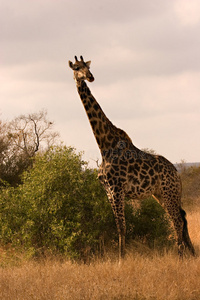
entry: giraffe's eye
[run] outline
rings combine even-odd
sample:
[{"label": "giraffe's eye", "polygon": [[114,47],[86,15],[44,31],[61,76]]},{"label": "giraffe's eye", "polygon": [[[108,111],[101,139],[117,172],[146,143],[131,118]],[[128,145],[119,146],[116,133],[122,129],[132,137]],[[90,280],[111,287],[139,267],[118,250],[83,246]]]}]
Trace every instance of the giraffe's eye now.
[{"label": "giraffe's eye", "polygon": [[74,70],[78,71],[80,68],[79,66],[74,66]]}]

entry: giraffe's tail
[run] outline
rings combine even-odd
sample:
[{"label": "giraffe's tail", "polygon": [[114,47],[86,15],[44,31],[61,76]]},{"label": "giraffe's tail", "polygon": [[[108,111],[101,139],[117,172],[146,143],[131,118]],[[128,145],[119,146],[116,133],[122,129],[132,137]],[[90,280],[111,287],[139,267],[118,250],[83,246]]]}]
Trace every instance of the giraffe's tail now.
[{"label": "giraffe's tail", "polygon": [[185,247],[187,247],[193,256],[195,256],[195,251],[189,236],[187,223],[186,216],[186,212],[181,208],[180,210],[181,216],[183,220],[183,240]]}]

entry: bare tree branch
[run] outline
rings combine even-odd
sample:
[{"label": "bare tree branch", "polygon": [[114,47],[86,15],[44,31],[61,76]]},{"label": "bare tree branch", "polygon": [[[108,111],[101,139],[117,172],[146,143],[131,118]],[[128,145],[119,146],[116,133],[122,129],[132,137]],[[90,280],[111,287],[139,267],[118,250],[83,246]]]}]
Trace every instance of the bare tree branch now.
[{"label": "bare tree branch", "polygon": [[53,122],[50,122],[47,117],[47,112],[43,110],[37,113],[33,113],[28,115],[22,115],[16,118],[12,121],[4,125],[0,120],[0,178],[5,177],[9,181],[8,177],[13,178],[19,175],[28,167],[32,164],[32,160],[29,158],[33,158],[37,152],[45,151],[55,144],[59,134],[53,130]]}]

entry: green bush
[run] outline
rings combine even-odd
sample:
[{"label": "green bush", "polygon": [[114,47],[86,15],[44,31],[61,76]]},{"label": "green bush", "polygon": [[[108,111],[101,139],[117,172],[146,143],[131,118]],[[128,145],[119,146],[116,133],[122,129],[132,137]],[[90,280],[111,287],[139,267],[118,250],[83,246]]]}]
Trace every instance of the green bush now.
[{"label": "green bush", "polygon": [[97,178],[97,171],[86,168],[86,163],[82,161],[81,154],[76,154],[73,148],[61,147],[55,147],[41,156],[38,156],[31,171],[24,173],[23,178],[23,184],[15,188],[6,188],[1,190],[1,218],[0,222],[1,228],[1,241],[5,243],[11,243],[14,245],[23,245],[26,249],[33,248],[40,252],[48,249],[52,252],[59,252],[64,253],[71,257],[80,257],[88,248],[91,253],[95,251],[105,223],[110,223],[113,218],[111,209],[108,202],[104,191]]},{"label": "green bush", "polygon": [[[141,242],[146,243],[149,247],[153,248],[154,246],[159,247],[171,246],[174,242],[174,234],[173,230],[170,225],[170,222],[166,213],[164,209],[151,197],[141,201],[140,208],[133,210],[131,214],[129,213],[127,217],[129,217],[128,222],[127,234],[129,239],[139,239]],[[130,211],[130,206],[129,209]]]},{"label": "green bush", "polygon": [[[31,170],[23,174],[22,184],[15,188],[6,186],[0,190],[1,211],[0,224],[0,238],[3,244],[9,243],[22,247],[34,254],[41,253],[48,251],[52,253],[61,253],[73,258],[83,258],[88,255],[104,252],[110,246],[113,241],[117,246],[118,237],[115,223],[112,211],[104,190],[97,178],[97,170],[87,168],[87,164],[83,161],[80,153],[76,154],[74,148],[61,146],[63,147],[54,147],[42,155],[38,155]],[[152,247],[156,243],[162,245],[166,244],[169,240],[170,229],[168,221],[161,207],[153,199],[142,201],[141,206],[138,210],[134,210],[130,201],[127,201],[126,208],[127,238],[127,243],[133,239],[138,238]]]}]

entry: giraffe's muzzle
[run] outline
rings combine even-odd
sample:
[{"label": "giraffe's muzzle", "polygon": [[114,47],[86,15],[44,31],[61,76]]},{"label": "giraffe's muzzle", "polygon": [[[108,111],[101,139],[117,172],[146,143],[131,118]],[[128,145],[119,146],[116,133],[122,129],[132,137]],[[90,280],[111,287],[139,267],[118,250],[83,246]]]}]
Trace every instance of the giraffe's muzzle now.
[{"label": "giraffe's muzzle", "polygon": [[89,82],[93,82],[94,80],[94,78],[92,74],[87,78]]}]

